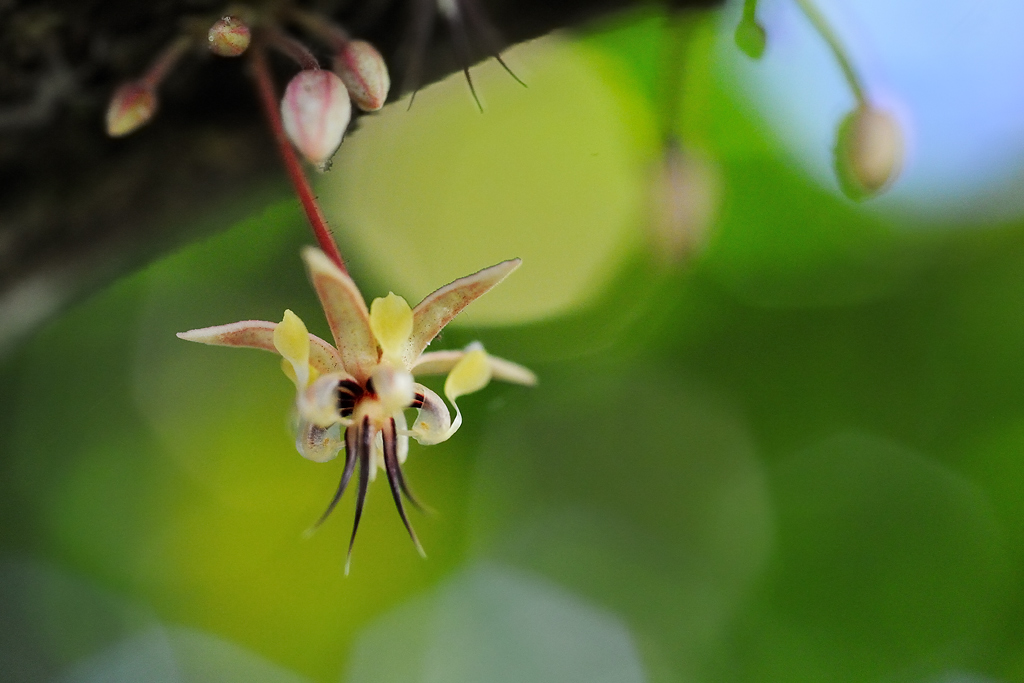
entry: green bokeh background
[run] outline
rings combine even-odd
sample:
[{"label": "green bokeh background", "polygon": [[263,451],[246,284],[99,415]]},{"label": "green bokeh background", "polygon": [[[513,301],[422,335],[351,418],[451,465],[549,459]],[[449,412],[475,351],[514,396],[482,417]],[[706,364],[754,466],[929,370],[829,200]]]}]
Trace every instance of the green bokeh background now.
[{"label": "green bokeh background", "polygon": [[[368,299],[394,290],[413,301],[454,278],[513,255],[525,265],[434,343],[452,349],[480,338],[492,353],[527,364],[541,377],[535,389],[496,384],[462,401],[467,424],[449,443],[413,450],[405,472],[417,492],[438,513],[412,516],[430,559],[417,557],[381,481],[372,486],[350,576],[341,574],[352,515],[350,496],[315,537],[301,538],[334,491],[342,463],[314,464],[297,457],[287,427],[292,387],[270,354],[186,345],[176,331],[245,319],[277,320],[290,307],[320,336],[330,336],[297,255],[309,238],[295,203],[265,206],[255,197],[250,219],[126,278],[54,321],[0,366],[0,679],[14,681],[1004,681],[1024,680],[1024,361],[1024,225],[909,230],[805,178],[745,104],[735,80],[715,62],[728,30],[711,14],[689,25],[683,83],[664,82],[665,17],[644,12],[593,28],[589,34],[516,48],[507,57],[532,86],[524,91],[491,63],[474,70],[487,110],[481,117],[458,79],[421,92],[411,113],[396,104],[352,135],[320,188],[352,270]],[[706,250],[670,264],[651,247],[647,193],[664,127],[710,152],[721,169],[722,204]],[[666,92],[680,96],[678,117],[664,121]]]}]

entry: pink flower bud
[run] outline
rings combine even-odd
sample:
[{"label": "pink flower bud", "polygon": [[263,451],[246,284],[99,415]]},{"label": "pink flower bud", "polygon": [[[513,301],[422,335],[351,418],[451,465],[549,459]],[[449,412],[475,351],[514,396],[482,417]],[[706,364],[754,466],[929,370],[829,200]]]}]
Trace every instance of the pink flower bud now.
[{"label": "pink flower bud", "polygon": [[360,39],[346,42],[336,56],[334,64],[335,71],[343,81],[356,105],[364,111],[376,111],[382,107],[387,97],[390,86],[390,78],[385,61],[373,45]]},{"label": "pink flower bud", "polygon": [[700,253],[709,240],[710,233],[718,214],[721,195],[720,171],[713,160],[694,150],[684,150],[677,142],[670,142],[666,147],[663,156],[655,170],[652,186],[651,236],[658,254],[671,262]]},{"label": "pink flower bud", "polygon": [[883,190],[898,174],[902,165],[904,146],[900,128],[894,117],[889,113],[866,104],[862,104],[844,118],[838,129],[835,157],[837,175],[843,191],[853,199],[862,199],[873,195]]},{"label": "pink flower bud", "polygon": [[306,159],[321,168],[325,166],[339,146],[351,117],[351,105],[348,92],[340,78],[331,71],[312,69],[299,72],[288,84],[281,105],[283,124],[288,137]]},{"label": "pink flower bud", "polygon": [[114,93],[109,103],[106,115],[106,124],[108,135],[112,137],[119,137],[129,134],[149,121],[156,112],[158,103],[155,91],[139,82],[129,82],[119,87]]},{"label": "pink flower bud", "polygon": [[244,53],[249,45],[251,36],[249,27],[239,18],[232,16],[225,16],[217,21],[209,30],[208,34],[209,48],[214,54],[224,57],[237,57]]}]

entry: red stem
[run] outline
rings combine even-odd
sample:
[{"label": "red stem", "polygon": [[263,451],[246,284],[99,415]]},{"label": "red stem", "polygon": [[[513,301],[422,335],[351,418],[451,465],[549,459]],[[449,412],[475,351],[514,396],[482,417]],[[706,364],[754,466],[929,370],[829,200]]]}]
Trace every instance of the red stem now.
[{"label": "red stem", "polygon": [[316,70],[320,68],[319,62],[310,50],[298,40],[286,34],[275,26],[264,27],[263,35],[269,46],[296,62],[302,70]]},{"label": "red stem", "polygon": [[307,12],[293,7],[288,9],[289,17],[308,31],[315,34],[330,45],[333,50],[340,52],[350,40],[348,33],[341,27],[326,17],[312,12]]},{"label": "red stem", "polygon": [[168,45],[163,50],[140,80],[141,84],[148,89],[154,90],[164,79],[191,46],[192,40],[188,35],[179,36]]},{"label": "red stem", "polygon": [[285,133],[280,115],[278,98],[269,69],[264,49],[261,44],[257,43],[250,47],[253,72],[260,100],[288,175],[305,212],[313,233],[323,252],[347,274],[347,269],[299,160]]}]

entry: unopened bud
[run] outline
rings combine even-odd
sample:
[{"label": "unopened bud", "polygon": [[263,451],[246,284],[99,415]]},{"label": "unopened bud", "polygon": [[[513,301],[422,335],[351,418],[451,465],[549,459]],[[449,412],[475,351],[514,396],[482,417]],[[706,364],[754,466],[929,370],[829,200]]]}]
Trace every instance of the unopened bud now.
[{"label": "unopened bud", "polygon": [[110,101],[106,114],[106,124],[108,136],[119,137],[129,134],[149,121],[157,111],[157,98],[155,92],[144,84],[137,82],[130,82],[119,87],[114,93]]},{"label": "unopened bud", "polygon": [[287,85],[281,105],[283,124],[288,137],[306,159],[320,168],[324,168],[339,146],[351,118],[351,103],[345,85],[337,75],[327,70],[312,69],[299,72]]},{"label": "unopened bud", "polygon": [[710,231],[718,214],[721,192],[720,174],[714,161],[695,151],[682,149],[678,143],[669,143],[653,176],[652,197],[651,235],[659,254],[673,262],[701,251],[707,243]]},{"label": "unopened bud", "polygon": [[902,134],[896,119],[889,113],[866,104],[862,104],[844,118],[838,129],[835,157],[836,171],[842,189],[851,198],[862,199],[878,193],[894,180],[901,168],[904,150]]},{"label": "unopened bud", "polygon": [[749,57],[755,60],[760,59],[764,52],[766,45],[766,34],[764,29],[756,20],[751,17],[744,17],[737,26],[734,36],[735,44]]},{"label": "unopened bud", "polygon": [[209,48],[214,54],[224,57],[237,57],[244,53],[249,45],[251,37],[250,30],[246,23],[234,16],[225,16],[213,24],[208,33],[208,42]]},{"label": "unopened bud", "polygon": [[372,44],[361,40],[347,41],[337,55],[334,63],[336,72],[343,81],[356,105],[364,111],[376,111],[383,106],[390,88],[390,76],[384,59]]}]

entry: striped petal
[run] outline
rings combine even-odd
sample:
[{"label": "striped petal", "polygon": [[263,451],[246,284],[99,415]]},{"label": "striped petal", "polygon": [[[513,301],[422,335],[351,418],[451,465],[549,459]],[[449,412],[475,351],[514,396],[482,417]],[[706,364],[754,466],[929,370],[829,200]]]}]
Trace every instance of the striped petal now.
[{"label": "striped petal", "polygon": [[423,396],[422,404],[409,430],[408,435],[413,437],[422,445],[431,445],[443,442],[455,432],[451,428],[452,424],[449,410],[443,400],[436,393],[422,385],[416,383],[415,389],[418,394]]},{"label": "striped petal", "polygon": [[300,419],[296,429],[296,448],[301,456],[311,461],[320,463],[330,461],[336,457],[344,445],[341,438],[339,425],[333,425],[327,428],[316,425],[311,422]]},{"label": "striped petal", "polygon": [[503,262],[452,282],[429,295],[413,310],[413,331],[410,343],[408,364],[410,367],[427,346],[448,323],[469,304],[492,288],[520,265],[521,260],[517,258]]},{"label": "striped petal", "polygon": [[[278,323],[263,321],[242,321],[235,323],[192,330],[175,335],[182,339],[210,345],[252,348],[278,353],[274,343],[274,332]],[[335,373],[343,370],[341,357],[329,343],[310,333],[309,364],[320,374]]]},{"label": "striped petal", "polygon": [[320,300],[333,335],[344,368],[361,383],[366,381],[378,361],[378,348],[369,324],[369,314],[364,300],[355,283],[319,250],[314,248],[305,248],[302,254],[307,266],[310,278]]},{"label": "striped petal", "polygon": [[[450,372],[465,355],[474,348],[472,344],[464,350],[451,350],[423,353],[413,367],[412,371],[415,376],[432,375],[438,375]],[[488,354],[487,357],[493,379],[528,386],[534,386],[537,382],[537,377],[532,371],[525,367],[510,361]]]}]

